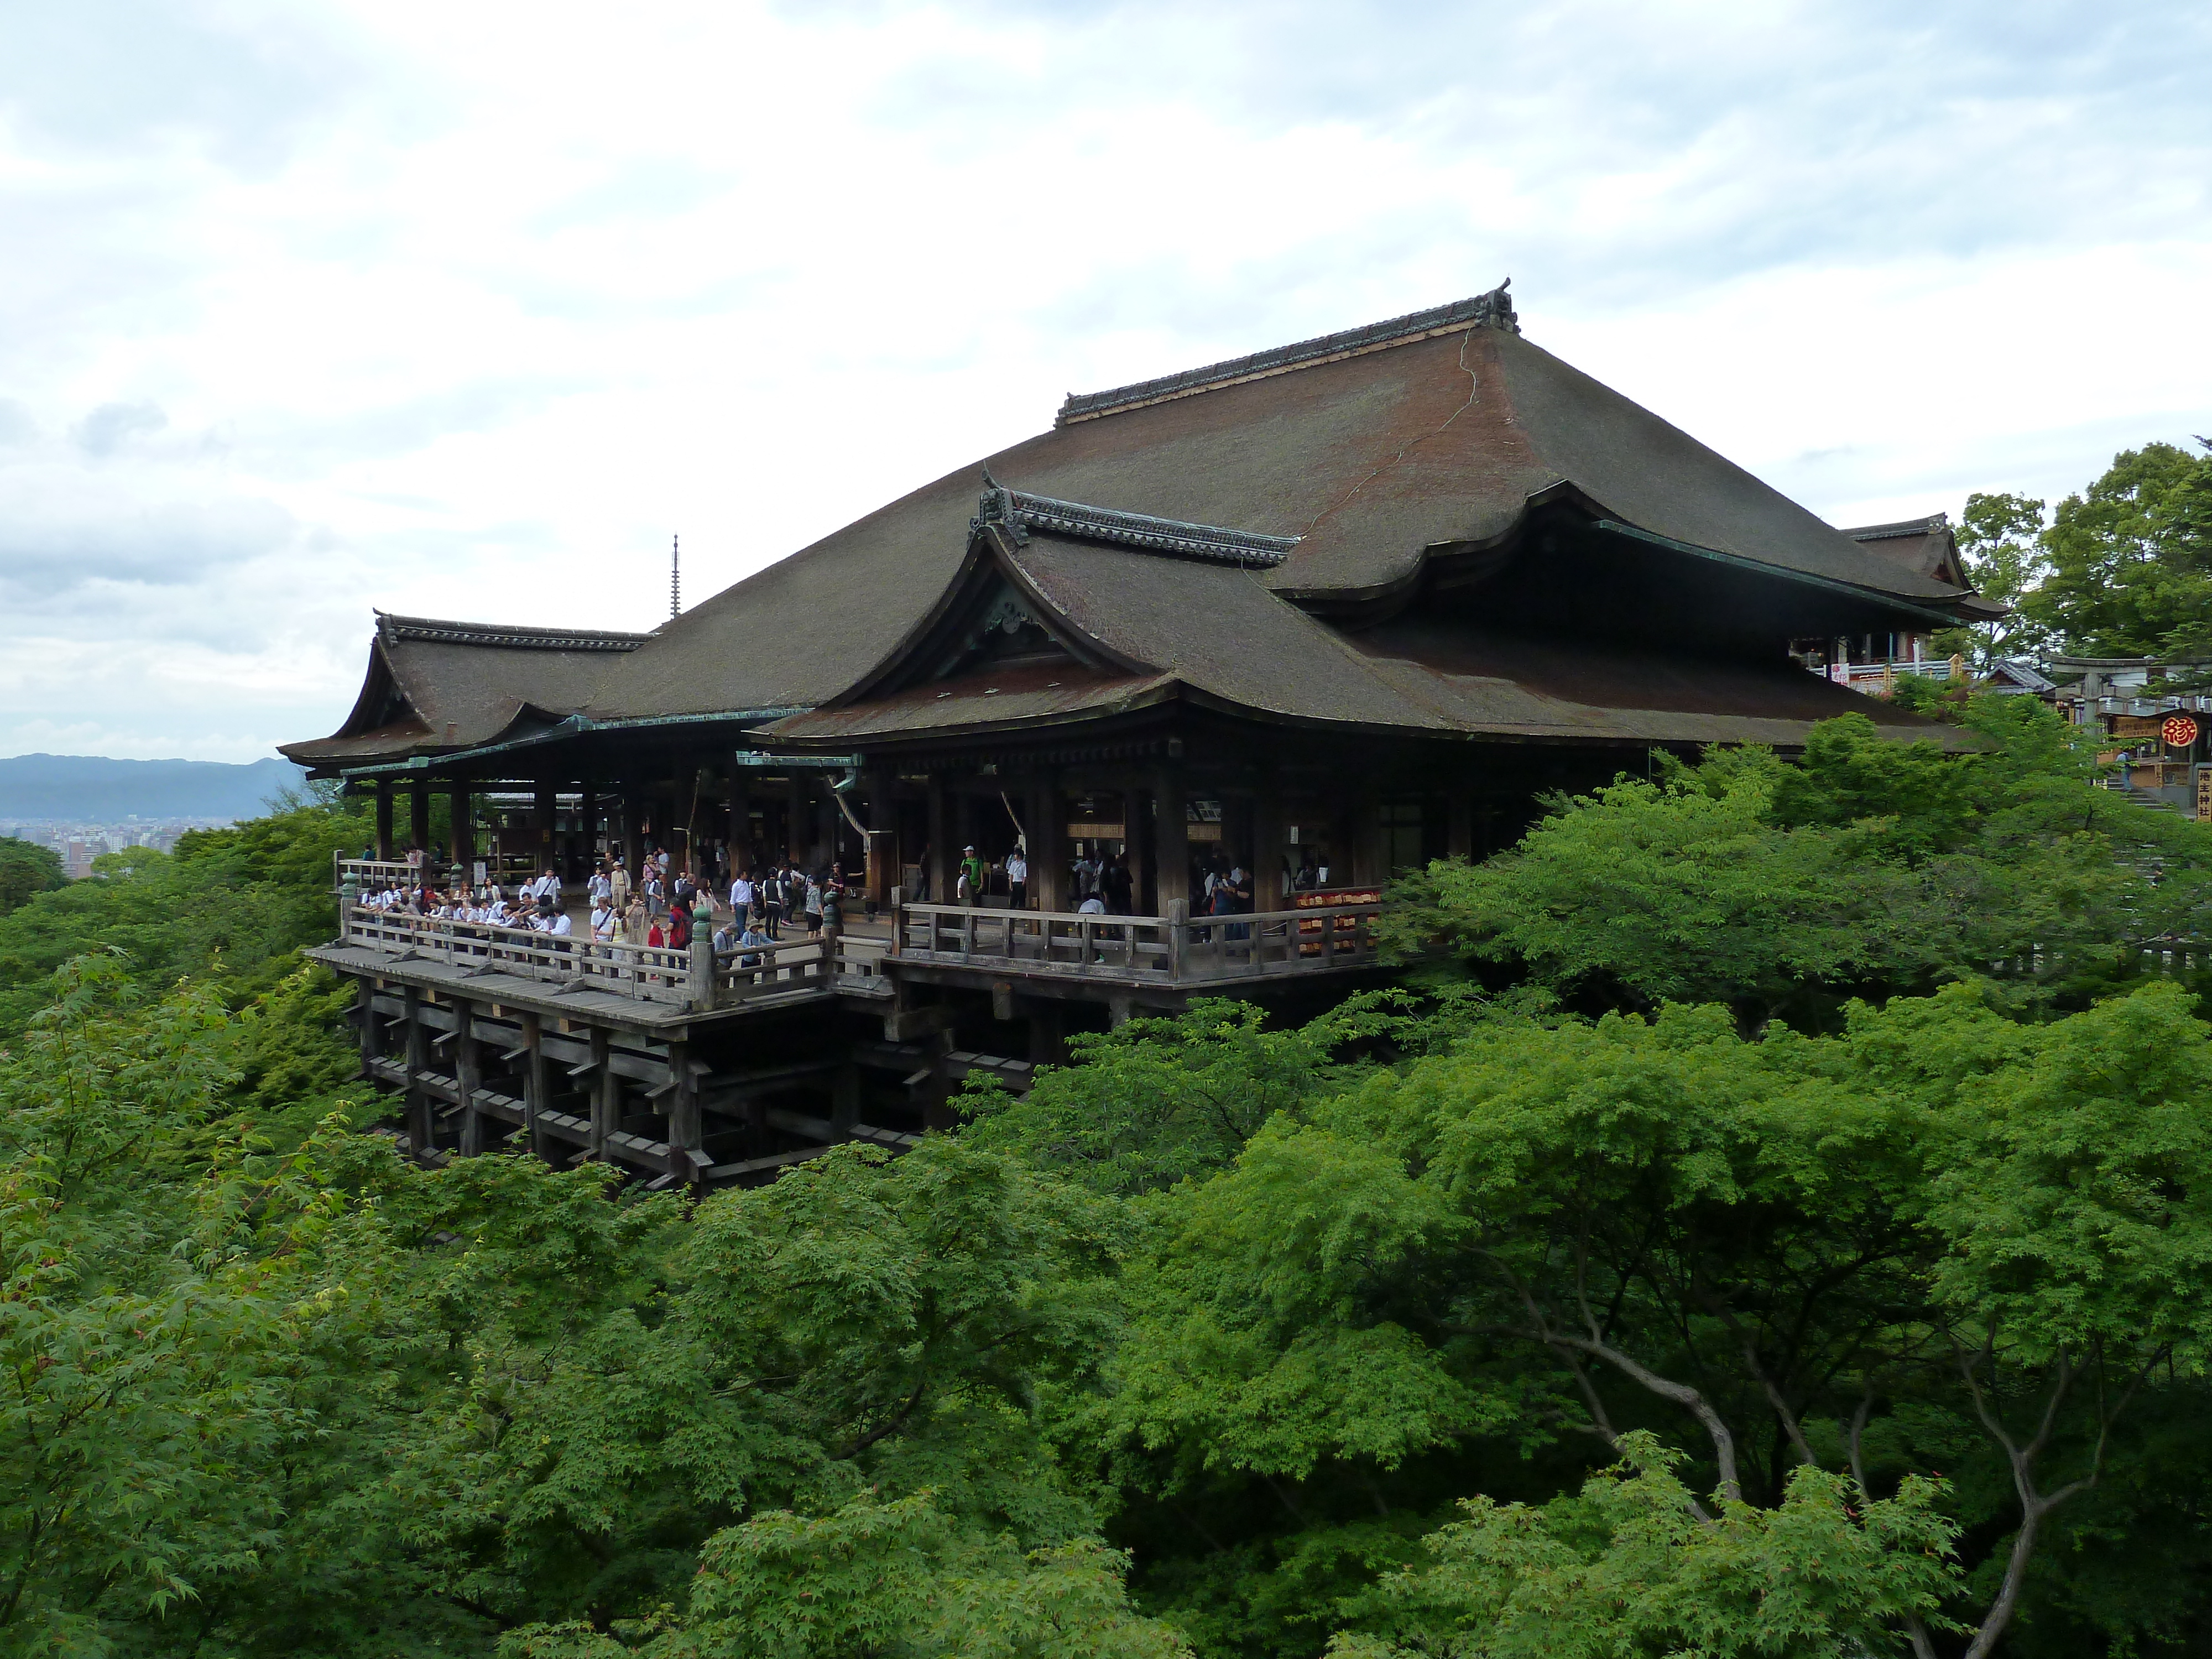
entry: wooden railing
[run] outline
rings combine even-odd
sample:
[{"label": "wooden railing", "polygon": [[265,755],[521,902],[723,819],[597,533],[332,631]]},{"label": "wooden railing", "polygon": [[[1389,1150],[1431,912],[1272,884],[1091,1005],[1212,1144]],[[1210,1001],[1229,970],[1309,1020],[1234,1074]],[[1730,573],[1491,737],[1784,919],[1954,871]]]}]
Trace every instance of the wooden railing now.
[{"label": "wooden railing", "polygon": [[470,975],[501,974],[550,984],[557,994],[597,991],[644,1003],[706,1012],[731,1008],[758,998],[796,992],[823,994],[840,988],[866,994],[881,986],[880,952],[833,935],[716,951],[704,938],[688,949],[629,945],[355,906],[346,918],[343,944],[386,953],[395,958],[436,962]]},{"label": "wooden railing", "polygon": [[1131,979],[1179,984],[1277,976],[1367,965],[1376,959],[1373,927],[1380,902],[1370,902],[1237,915],[1141,917],[981,908],[933,904],[903,904],[893,913],[891,950],[896,959],[1014,968],[1082,978]]}]

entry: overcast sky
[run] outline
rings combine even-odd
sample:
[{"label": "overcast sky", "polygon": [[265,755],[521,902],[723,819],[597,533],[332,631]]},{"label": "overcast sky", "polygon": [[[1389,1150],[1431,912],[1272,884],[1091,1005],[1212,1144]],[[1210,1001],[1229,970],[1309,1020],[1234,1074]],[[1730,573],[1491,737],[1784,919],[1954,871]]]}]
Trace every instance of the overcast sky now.
[{"label": "overcast sky", "polygon": [[1513,284],[1525,332],[1842,524],[1959,507],[1972,489],[2066,494],[2129,446],[2212,432],[2212,8],[2198,3],[1510,4],[806,4],[174,3],[0,0],[0,750],[245,760],[334,728],[357,690],[374,607],[445,617],[647,628],[665,616],[672,532],[695,600],[917,484],[1046,427],[1061,398]]}]

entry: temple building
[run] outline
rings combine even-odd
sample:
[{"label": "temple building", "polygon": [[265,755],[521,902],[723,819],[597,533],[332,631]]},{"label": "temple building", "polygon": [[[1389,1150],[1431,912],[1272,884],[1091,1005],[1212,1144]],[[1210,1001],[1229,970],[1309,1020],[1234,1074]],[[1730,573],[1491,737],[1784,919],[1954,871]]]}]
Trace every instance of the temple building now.
[{"label": "temple building", "polygon": [[[376,922],[321,954],[362,981],[370,1073],[409,1091],[410,1146],[427,1157],[489,1145],[486,1113],[545,1152],[549,1121],[583,1150],[672,1182],[747,1178],[835,1138],[910,1134],[965,1067],[1017,1077],[1077,1027],[1210,994],[1291,997],[1374,969],[1365,927],[1394,869],[1509,845],[1545,793],[1646,772],[1652,751],[1753,742],[1793,750],[1819,720],[1862,712],[1901,739],[1954,735],[1807,670],[1807,649],[1889,651],[1977,613],[1944,523],[1838,531],[1703,445],[1525,339],[1504,291],[1109,392],[1069,396],[1048,430],[896,500],[642,635],[380,616],[361,698],[337,733],[283,752],[378,801],[380,860],[429,843],[430,802],[445,797],[454,862],[635,861],[653,846],[705,873],[783,855],[853,874],[848,930],[803,961],[589,963]],[[964,848],[993,860],[1020,844],[1030,866],[1025,907],[949,904]],[[1071,884],[1079,854],[1123,863],[1127,915],[1079,915]],[[1250,872],[1250,921],[1225,925],[1198,915],[1206,868]],[[488,1020],[515,1079],[438,1071],[432,1049],[477,1050]],[[827,1111],[774,1103],[808,1087],[829,1094]],[[410,1031],[404,1062],[384,1053],[379,1026]]]}]

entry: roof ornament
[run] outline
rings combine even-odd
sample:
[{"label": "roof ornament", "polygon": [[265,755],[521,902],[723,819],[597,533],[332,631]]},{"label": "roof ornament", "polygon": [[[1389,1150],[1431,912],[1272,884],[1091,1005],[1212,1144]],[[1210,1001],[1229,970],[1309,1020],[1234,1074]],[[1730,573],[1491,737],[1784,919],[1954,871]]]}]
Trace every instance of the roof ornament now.
[{"label": "roof ornament", "polygon": [[680,615],[680,536],[672,535],[671,616],[672,621]]},{"label": "roof ornament", "polygon": [[1053,536],[1118,544],[1146,551],[1255,568],[1271,568],[1280,563],[1300,538],[1209,526],[1060,500],[1000,486],[987,470],[977,514],[971,521],[971,536],[990,525],[1004,526],[1018,544],[1027,544],[1032,530]]},{"label": "roof ornament", "polygon": [[1520,333],[1517,316],[1508,292],[1511,280],[1510,274],[1496,289],[1477,296],[1471,303],[1474,313],[1469,319],[1473,325],[1495,327],[1516,335]]},{"label": "roof ornament", "polygon": [[987,465],[981,470],[985,488],[980,498],[977,515],[971,520],[970,533],[974,534],[988,525],[996,524],[1006,526],[1017,545],[1026,544],[1029,538],[1028,530],[1016,507],[1014,493],[1000,484]]}]

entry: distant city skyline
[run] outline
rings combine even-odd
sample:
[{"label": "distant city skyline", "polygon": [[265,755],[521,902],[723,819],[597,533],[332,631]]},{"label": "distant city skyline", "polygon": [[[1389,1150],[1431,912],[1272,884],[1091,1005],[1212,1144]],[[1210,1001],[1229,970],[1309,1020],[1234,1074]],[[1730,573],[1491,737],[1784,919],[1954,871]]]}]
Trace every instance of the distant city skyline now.
[{"label": "distant city skyline", "polygon": [[334,727],[357,690],[374,607],[461,618],[644,629],[666,617],[672,533],[690,604],[909,489],[1049,423],[1059,398],[1463,297],[1510,276],[1526,334],[1841,525],[1953,511],[1977,488],[2055,497],[2087,483],[2120,448],[2212,430],[2212,15],[2196,6],[1627,6],[1120,4],[1081,12],[1036,3],[677,5],[618,15],[501,4],[447,10],[167,2],[0,15],[0,208],[11,254],[0,288],[0,751],[246,761]]}]

